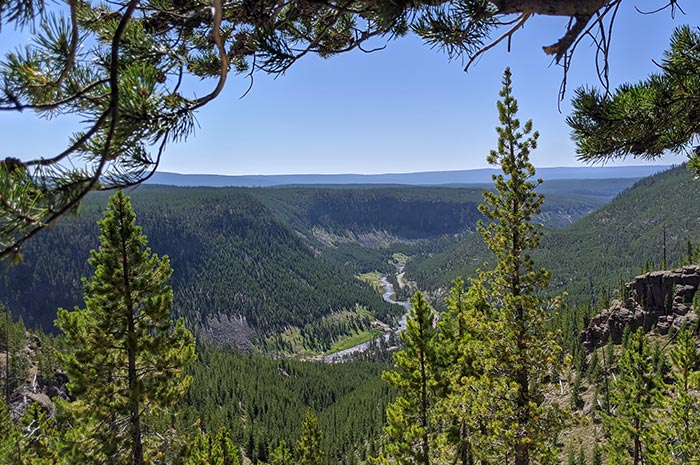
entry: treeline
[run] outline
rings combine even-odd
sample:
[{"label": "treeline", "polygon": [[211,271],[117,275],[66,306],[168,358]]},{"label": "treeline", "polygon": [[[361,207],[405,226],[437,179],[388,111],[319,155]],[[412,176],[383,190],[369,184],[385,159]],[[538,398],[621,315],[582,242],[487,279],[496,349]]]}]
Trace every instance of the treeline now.
[{"label": "treeline", "polygon": [[[640,328],[636,333],[625,332],[621,347],[609,345],[594,352],[582,366],[576,368],[574,382],[571,388],[571,408],[581,410],[586,402],[583,397],[585,393],[590,407],[590,418],[593,424],[592,433],[596,446],[589,453],[594,464],[598,455],[607,455],[609,463],[656,464],[671,464],[694,463],[700,460],[700,418],[697,414],[700,408],[700,397],[698,393],[700,374],[700,354],[697,347],[698,327],[681,329],[672,335],[673,345],[647,337]],[[577,448],[570,445],[571,454]],[[586,394],[584,384],[590,386]],[[597,448],[602,445],[602,452]]]},{"label": "treeline", "polygon": [[383,231],[403,239],[424,239],[449,234],[463,233],[473,228],[480,216],[477,207],[480,191],[476,189],[465,189],[395,188],[351,189],[287,189],[282,188],[265,191],[266,196],[287,204],[306,225],[321,227],[339,235],[346,235],[349,231],[355,234],[376,231]]},{"label": "treeline", "polygon": [[312,324],[307,324],[300,328],[290,328],[281,333],[272,335],[260,342],[260,346],[268,353],[283,353],[287,354],[304,352],[305,350],[313,352],[326,352],[330,349],[334,342],[339,341],[349,335],[356,335],[371,329],[374,322],[374,316],[366,309],[358,305],[354,310],[348,310],[334,314]]},{"label": "treeline", "polygon": [[[482,198],[481,191],[492,187],[486,184],[469,187],[420,187],[398,186],[386,187],[368,186],[361,188],[356,186],[318,187],[296,187],[261,189],[252,189],[250,193],[263,202],[288,224],[301,229],[320,227],[339,235],[366,233],[376,231],[385,231],[401,239],[434,239],[444,235],[462,234],[475,230],[477,220],[482,217],[476,208]],[[599,208],[609,201],[612,196],[629,185],[631,180],[569,180],[565,182],[555,180],[547,190],[549,201],[537,218],[548,227],[558,229]]]},{"label": "treeline", "polygon": [[[291,327],[300,328],[317,324],[324,317],[362,305],[387,324],[402,312],[386,303],[367,286],[353,278],[356,274],[374,270],[389,272],[391,252],[398,251],[432,257],[423,265],[409,263],[409,274],[428,290],[447,283],[462,269],[456,264],[435,264],[443,257],[458,263],[466,256],[478,265],[482,257],[473,251],[449,248],[462,233],[473,230],[480,215],[476,210],[477,188],[392,188],[350,189],[290,188],[268,189],[142,187],[133,192],[133,200],[154,249],[170,256],[174,266],[175,313],[184,316],[192,327],[216,326],[219,341],[248,346]],[[71,308],[79,303],[89,250],[96,245],[97,229],[95,222],[106,201],[106,194],[94,193],[83,204],[78,218],[65,218],[26,245],[23,263],[0,276],[0,297],[29,327],[40,326],[50,331],[57,307]],[[313,229],[320,226],[341,235],[378,231],[402,238],[424,238],[416,243],[400,243],[388,248],[368,248],[355,243],[337,242],[332,248],[315,238]],[[559,223],[599,204],[602,198],[585,191],[570,198],[556,197],[550,210],[544,209],[548,222]],[[233,325],[218,325],[221,320],[236,321]],[[326,348],[334,341],[322,340]]]}]

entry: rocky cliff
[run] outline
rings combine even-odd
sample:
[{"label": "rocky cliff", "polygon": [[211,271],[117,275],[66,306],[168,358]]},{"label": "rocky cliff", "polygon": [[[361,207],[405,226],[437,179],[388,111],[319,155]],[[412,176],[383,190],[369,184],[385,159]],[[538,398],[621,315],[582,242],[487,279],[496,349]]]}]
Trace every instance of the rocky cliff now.
[{"label": "rocky cliff", "polygon": [[605,345],[610,338],[616,344],[621,342],[625,327],[629,327],[632,332],[641,327],[646,331],[654,330],[661,334],[666,334],[672,329],[677,329],[685,325],[693,324],[699,319],[691,305],[700,285],[700,266],[690,265],[675,270],[650,272],[636,277],[625,285],[626,297],[625,301],[613,300],[609,309],[604,310],[592,319],[587,329],[582,332],[581,337],[583,344],[588,350]]}]

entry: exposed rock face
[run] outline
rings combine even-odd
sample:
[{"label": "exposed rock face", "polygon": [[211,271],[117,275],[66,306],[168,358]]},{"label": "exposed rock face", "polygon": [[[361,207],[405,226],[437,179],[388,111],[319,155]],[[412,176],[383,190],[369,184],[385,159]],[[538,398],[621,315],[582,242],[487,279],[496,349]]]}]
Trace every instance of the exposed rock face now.
[{"label": "exposed rock face", "polygon": [[657,271],[638,276],[625,285],[628,297],[624,302],[613,300],[609,309],[603,311],[594,317],[587,328],[581,335],[584,346],[589,350],[605,345],[610,337],[615,344],[621,343],[624,328],[628,326],[632,332],[641,327],[646,331],[650,331],[654,328],[659,334],[667,334],[671,328],[676,329],[696,322],[698,317],[692,307],[692,301],[700,285],[700,267],[694,264],[670,271]]}]

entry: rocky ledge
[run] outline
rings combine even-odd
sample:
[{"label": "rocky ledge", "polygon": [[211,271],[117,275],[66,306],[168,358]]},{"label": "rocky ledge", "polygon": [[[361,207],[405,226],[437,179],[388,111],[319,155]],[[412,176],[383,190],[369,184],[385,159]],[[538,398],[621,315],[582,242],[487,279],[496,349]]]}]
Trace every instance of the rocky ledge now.
[{"label": "rocky ledge", "polygon": [[589,350],[605,345],[610,338],[616,344],[621,343],[624,330],[628,326],[632,332],[641,327],[647,332],[653,329],[660,334],[667,334],[671,329],[675,330],[695,323],[698,317],[692,306],[693,299],[700,285],[700,266],[690,265],[675,270],[650,272],[636,277],[625,285],[627,298],[623,301],[613,300],[610,307],[594,317],[587,328],[581,334],[583,345]]}]

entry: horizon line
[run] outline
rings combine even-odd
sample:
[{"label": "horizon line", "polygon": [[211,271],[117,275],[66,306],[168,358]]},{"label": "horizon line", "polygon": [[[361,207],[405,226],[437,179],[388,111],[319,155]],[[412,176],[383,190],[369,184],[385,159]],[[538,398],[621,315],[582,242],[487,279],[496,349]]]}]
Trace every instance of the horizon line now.
[{"label": "horizon line", "polygon": [[[170,174],[186,176],[210,176],[233,177],[257,177],[302,176],[375,176],[398,175],[410,175],[432,173],[449,173],[470,172],[485,171],[489,170],[498,172],[499,168],[493,167],[481,167],[479,168],[451,169],[401,172],[365,173],[350,172],[328,173],[319,173],[305,172],[301,173],[235,174],[209,173],[186,173],[171,171],[165,171],[157,170],[156,173],[165,174]],[[564,166],[535,166],[535,170],[550,169],[615,169],[638,168],[652,168],[667,169],[676,166],[680,164],[646,164],[616,165],[586,165]]]}]

